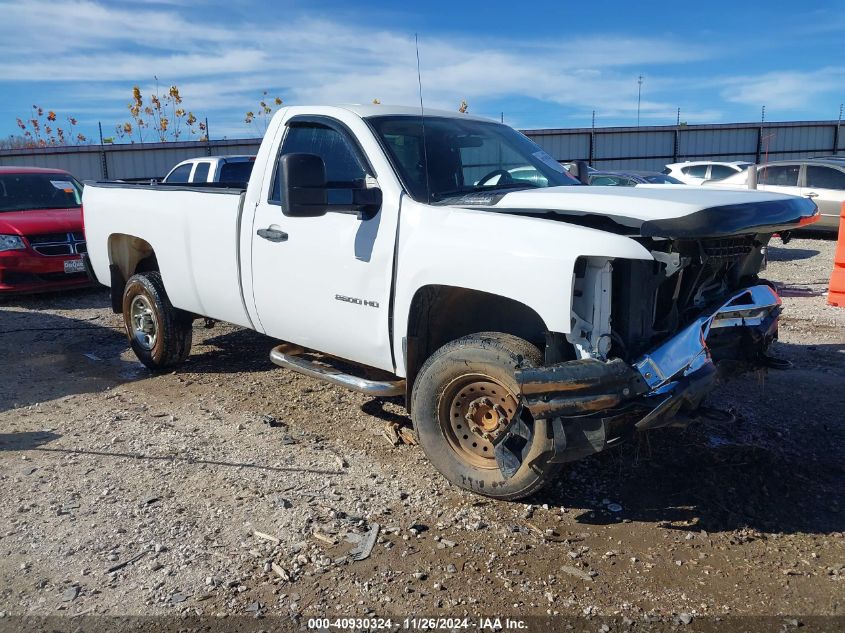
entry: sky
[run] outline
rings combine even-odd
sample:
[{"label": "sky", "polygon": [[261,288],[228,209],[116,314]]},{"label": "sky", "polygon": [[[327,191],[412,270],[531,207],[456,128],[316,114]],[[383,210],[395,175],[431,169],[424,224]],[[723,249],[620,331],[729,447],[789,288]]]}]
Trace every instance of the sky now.
[{"label": "sky", "polygon": [[263,2],[248,0],[109,0],[0,0],[0,138],[18,133],[16,118],[29,119],[32,104],[56,112],[59,123],[74,116],[80,131],[95,139],[100,121],[106,136],[114,136],[115,126],[130,119],[128,108],[136,84],[145,99],[156,90],[178,85],[186,109],[209,121],[211,138],[242,138],[260,135],[261,125],[244,123],[245,112],[256,109],[264,91],[289,105],[380,102],[384,104],[419,104],[414,37],[418,35],[423,99],[427,108],[455,109],[465,99],[471,113],[496,118],[522,129],[590,126],[595,111],[595,126],[637,125],[674,124],[678,116],[689,124],[760,121],[762,106],[769,121],[838,119],[845,96],[845,11],[841,0],[793,2],[770,1],[644,2],[536,0],[530,3],[465,0],[429,0],[413,3],[318,0]]}]

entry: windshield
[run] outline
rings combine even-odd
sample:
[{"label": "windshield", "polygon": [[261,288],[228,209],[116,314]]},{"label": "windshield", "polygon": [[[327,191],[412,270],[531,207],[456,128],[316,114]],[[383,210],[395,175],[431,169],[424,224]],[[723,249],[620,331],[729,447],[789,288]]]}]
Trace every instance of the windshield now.
[{"label": "windshield", "polygon": [[450,201],[468,194],[498,190],[528,189],[565,185],[580,185],[579,181],[572,176],[555,160],[529,139],[510,127],[491,122],[443,117],[425,117],[425,140],[420,116],[380,116],[367,119],[380,138],[410,195],[417,201],[434,203]]},{"label": "windshield", "polygon": [[31,173],[9,174],[0,174],[0,212],[17,211],[35,209],[58,209],[79,208],[81,204],[81,185],[69,175],[60,173]]}]

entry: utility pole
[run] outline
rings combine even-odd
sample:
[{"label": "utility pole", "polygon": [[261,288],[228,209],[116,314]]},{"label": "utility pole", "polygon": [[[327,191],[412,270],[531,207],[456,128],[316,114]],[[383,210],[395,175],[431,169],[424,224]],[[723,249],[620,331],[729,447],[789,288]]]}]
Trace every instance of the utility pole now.
[{"label": "utility pole", "polygon": [[100,148],[101,170],[102,177],[105,181],[109,178],[108,171],[108,165],[107,158],[104,146],[104,139],[102,130],[102,126],[101,122],[98,122],[99,135],[100,141]]},{"label": "utility pole", "polygon": [[640,118],[641,96],[641,91],[643,80],[643,76],[641,73],[638,78],[638,90],[637,113],[637,127],[641,126],[640,125]]},{"label": "utility pole", "polygon": [[843,106],[844,104],[840,104],[838,120],[837,123],[834,136],[833,151],[834,156],[839,154],[840,131],[843,113]]},{"label": "utility pole", "polygon": [[681,110],[679,106],[677,109],[676,123],[676,127],[674,131],[674,135],[673,162],[677,163],[679,158],[680,142],[680,114]]}]

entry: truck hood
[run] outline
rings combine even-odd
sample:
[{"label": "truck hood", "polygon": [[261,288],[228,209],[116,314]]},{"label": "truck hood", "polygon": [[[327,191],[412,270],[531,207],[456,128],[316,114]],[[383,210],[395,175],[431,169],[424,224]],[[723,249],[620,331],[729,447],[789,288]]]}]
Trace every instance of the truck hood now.
[{"label": "truck hood", "polygon": [[506,193],[477,194],[464,199],[462,206],[514,214],[541,216],[623,234],[656,237],[687,238],[773,232],[792,229],[815,221],[818,217],[818,208],[810,199],[768,192],[707,189],[690,186],[643,185],[637,187],[567,186],[517,191]]},{"label": "truck hood", "polygon": [[50,209],[0,212],[0,234],[25,235],[35,235],[49,233],[57,233],[79,231],[83,231],[83,217],[81,208],[72,208],[68,209]]}]

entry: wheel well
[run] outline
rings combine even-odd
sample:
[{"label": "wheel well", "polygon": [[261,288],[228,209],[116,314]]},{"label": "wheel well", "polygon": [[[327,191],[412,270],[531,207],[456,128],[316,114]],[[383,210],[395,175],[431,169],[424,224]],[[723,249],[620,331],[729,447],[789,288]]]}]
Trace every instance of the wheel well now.
[{"label": "wheel well", "polygon": [[500,332],[514,335],[524,339],[544,350],[549,340],[549,334],[544,322],[535,310],[520,302],[503,296],[470,289],[430,284],[419,289],[411,302],[405,353],[406,360],[407,394],[406,402],[410,405],[410,395],[416,375],[427,358],[436,350],[451,341],[466,335],[479,332]]},{"label": "wheel well", "polygon": [[110,286],[112,310],[119,314],[122,310],[122,296],[127,281],[132,275],[142,272],[158,271],[159,267],[153,247],[143,239],[124,234],[114,234],[109,237],[108,246],[111,279]]}]

